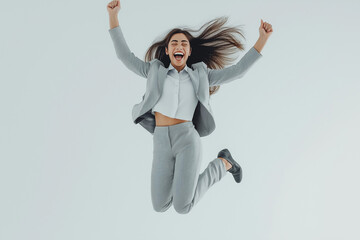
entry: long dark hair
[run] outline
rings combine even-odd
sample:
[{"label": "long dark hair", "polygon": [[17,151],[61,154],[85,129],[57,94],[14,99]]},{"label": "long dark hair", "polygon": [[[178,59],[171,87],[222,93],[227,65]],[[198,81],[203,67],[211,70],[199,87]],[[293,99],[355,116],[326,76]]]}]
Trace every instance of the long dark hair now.
[{"label": "long dark hair", "polygon": [[[190,43],[191,53],[186,63],[188,67],[195,63],[203,61],[207,66],[208,68],[215,69],[223,68],[227,65],[229,65],[237,59],[233,57],[229,57],[230,54],[236,53],[238,49],[244,50],[244,47],[240,40],[236,38],[235,34],[238,34],[245,39],[241,29],[238,29],[237,26],[231,27],[224,27],[223,25],[227,22],[228,18],[228,16],[216,18],[206,23],[197,30],[193,30],[188,28],[174,28],[161,40],[152,44],[147,51],[145,57],[145,61],[150,61],[154,58],[156,58],[162,62],[166,68],[170,63],[170,59],[167,54],[166,56],[165,47],[167,47],[172,36],[177,33],[184,33]],[[216,93],[220,86],[211,86],[209,89],[209,95]],[[199,36],[194,36],[189,32],[200,32]]]}]

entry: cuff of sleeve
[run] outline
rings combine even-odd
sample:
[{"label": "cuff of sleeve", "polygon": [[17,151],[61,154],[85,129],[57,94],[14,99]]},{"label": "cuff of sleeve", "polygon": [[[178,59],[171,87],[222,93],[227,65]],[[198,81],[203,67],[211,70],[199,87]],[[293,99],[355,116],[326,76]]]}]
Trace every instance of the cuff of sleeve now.
[{"label": "cuff of sleeve", "polygon": [[113,40],[114,44],[117,49],[122,49],[122,51],[126,51],[124,48],[125,44],[127,48],[127,44],[125,39],[123,35],[122,29],[121,29],[120,25],[118,26],[113,28],[108,30],[108,31],[110,35],[112,40]]},{"label": "cuff of sleeve", "polygon": [[263,55],[257,51],[253,46],[250,50],[251,53],[252,51],[252,55],[257,55],[258,57],[262,57]]},{"label": "cuff of sleeve", "polygon": [[111,33],[114,33],[120,31],[121,31],[120,25],[118,26],[108,30],[110,34]]}]

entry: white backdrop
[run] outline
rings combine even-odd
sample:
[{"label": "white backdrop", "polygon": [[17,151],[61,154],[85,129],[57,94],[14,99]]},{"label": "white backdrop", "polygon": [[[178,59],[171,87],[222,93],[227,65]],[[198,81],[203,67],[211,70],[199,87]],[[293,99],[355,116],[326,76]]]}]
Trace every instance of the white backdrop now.
[{"label": "white backdrop", "polygon": [[[359,2],[354,0],[257,1],[165,0],[122,0],[119,20],[129,47],[142,60],[147,49],[156,38],[176,26],[198,28],[206,22],[220,16],[230,16],[227,26],[243,24],[246,39],[244,52],[239,53],[238,61],[256,42],[261,18],[272,25],[274,32],[261,52],[263,56],[242,78],[221,86],[219,92],[212,96],[211,103],[217,127],[210,136],[202,138],[203,150],[202,170],[208,165],[222,148],[227,147],[243,168],[244,177],[240,184],[236,184],[230,173],[209,190],[188,215],[178,214],[173,207],[164,213],[155,212],[151,206],[150,179],[152,156],[152,135],[131,120],[132,105],[140,102],[145,89],[146,80],[129,71],[116,56],[109,32],[109,21],[106,6],[108,1],[36,1],[0,2],[1,41],[0,68],[0,239],[8,240],[151,239],[255,239],[280,240],[359,239],[358,227],[359,205],[360,130],[359,91]],[[229,108],[238,110],[229,114]]]}]

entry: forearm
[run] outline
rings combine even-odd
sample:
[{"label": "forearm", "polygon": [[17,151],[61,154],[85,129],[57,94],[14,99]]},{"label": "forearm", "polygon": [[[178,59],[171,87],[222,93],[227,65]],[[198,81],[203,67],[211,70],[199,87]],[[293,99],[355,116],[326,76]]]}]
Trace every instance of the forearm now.
[{"label": "forearm", "polygon": [[118,26],[119,26],[118,15],[109,15],[109,17],[110,29],[114,28]]},{"label": "forearm", "polygon": [[260,53],[262,50],[267,40],[266,38],[262,38],[260,36],[254,46],[255,49]]}]

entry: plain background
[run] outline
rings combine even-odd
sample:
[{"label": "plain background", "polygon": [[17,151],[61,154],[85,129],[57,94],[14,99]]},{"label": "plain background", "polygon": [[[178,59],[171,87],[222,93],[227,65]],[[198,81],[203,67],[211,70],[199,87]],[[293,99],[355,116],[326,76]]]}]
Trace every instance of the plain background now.
[{"label": "plain background", "polygon": [[131,110],[134,104],[139,103],[145,90],[146,79],[139,77],[126,68],[117,57],[109,33],[109,21],[106,7],[108,1],[36,1],[1,2],[0,111],[0,240],[137,239],[262,239],[280,240],[359,239],[358,225],[359,219],[360,116],[359,49],[359,1],[351,0],[304,1],[174,0],[122,0],[119,20],[131,51],[142,60],[152,42],[173,27],[182,26],[196,29],[209,20],[222,16],[230,16],[227,25],[243,25],[246,51],[239,53],[238,61],[256,42],[261,19],[272,24],[274,32],[261,52],[263,56],[242,78],[221,86],[219,92],[210,98],[217,128],[210,136],[203,138],[203,170],[222,148],[227,147],[243,167],[244,179],[237,185],[230,174],[213,186],[187,216],[179,214],[171,207],[165,214],[153,211],[150,195],[150,178],[152,158],[152,135],[131,120]]}]

